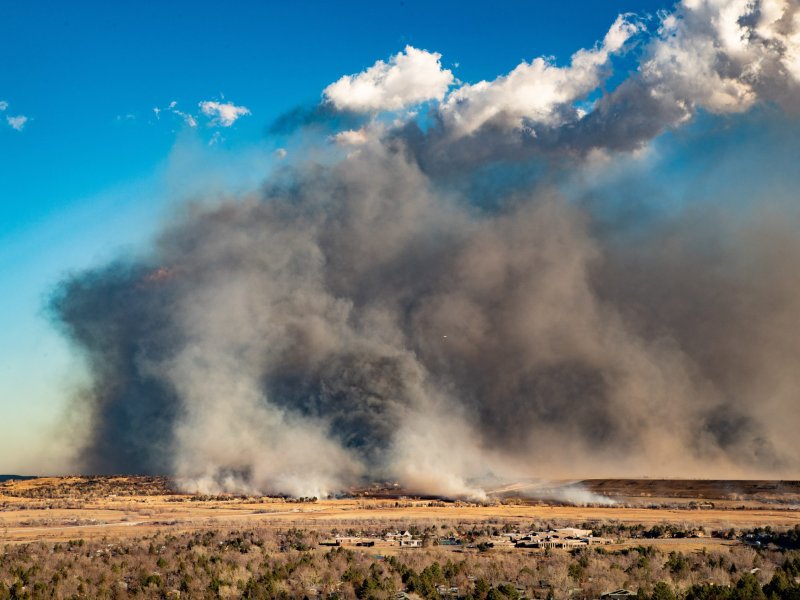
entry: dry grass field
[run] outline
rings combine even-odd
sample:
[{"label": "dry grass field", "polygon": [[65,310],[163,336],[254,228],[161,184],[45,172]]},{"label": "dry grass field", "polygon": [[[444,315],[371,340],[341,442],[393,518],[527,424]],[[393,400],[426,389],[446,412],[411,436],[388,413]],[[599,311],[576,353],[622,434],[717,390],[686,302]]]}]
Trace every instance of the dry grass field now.
[{"label": "dry grass field", "polygon": [[[666,498],[660,498],[662,507],[654,508],[636,504],[636,485],[617,483],[615,490],[625,490],[626,496],[616,495],[621,504],[612,506],[573,506],[507,499],[486,504],[407,498],[360,497],[300,502],[287,499],[221,496],[204,497],[175,493],[164,479],[139,477],[67,477],[10,481],[0,484],[0,544],[46,540],[57,541],[77,538],[122,537],[138,536],[156,531],[184,532],[217,527],[293,527],[317,529],[360,525],[430,523],[507,523],[526,526],[536,522],[563,525],[614,523],[651,525],[670,524],[687,529],[727,530],[770,526],[777,530],[800,525],[800,512],[785,504],[768,504],[753,493],[736,507],[732,501],[714,503],[714,508],[691,508],[686,503],[664,508]],[[689,540],[660,540],[665,545],[713,546],[728,542],[701,538]],[[715,495],[704,488],[704,495],[694,499],[707,499]],[[608,479],[596,488],[613,488]],[[658,486],[658,494],[664,494],[664,484]],[[673,489],[681,487],[679,483],[672,483]],[[682,500],[692,499],[684,494]]]}]

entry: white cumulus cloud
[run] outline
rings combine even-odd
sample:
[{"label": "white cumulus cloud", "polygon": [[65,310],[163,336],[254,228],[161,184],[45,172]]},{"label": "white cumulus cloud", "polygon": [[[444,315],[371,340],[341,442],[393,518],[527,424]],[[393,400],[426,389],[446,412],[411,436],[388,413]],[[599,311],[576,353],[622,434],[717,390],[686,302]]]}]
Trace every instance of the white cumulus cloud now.
[{"label": "white cumulus cloud", "polygon": [[791,0],[684,0],[677,10],[663,19],[659,38],[650,47],[651,52],[640,68],[643,79],[656,97],[681,109],[688,117],[697,106],[715,113],[743,112],[761,100],[796,101],[800,86],[800,5]]},{"label": "white cumulus cloud", "polygon": [[[592,47],[575,52],[567,64],[559,64],[551,57],[538,57],[492,79],[470,83],[459,82],[441,64],[441,55],[407,46],[404,51],[357,74],[344,76],[324,89],[324,101],[332,107],[376,116],[380,112],[395,112],[395,122],[377,119],[363,128],[343,131],[330,137],[341,146],[353,146],[402,128],[414,117],[413,106],[431,100],[438,117],[424,135],[430,143],[415,146],[429,161],[468,162],[495,152],[519,152],[521,148],[573,152],[587,155],[602,148],[633,152],[664,131],[690,121],[700,110],[718,114],[742,113],[759,103],[774,103],[800,113],[800,0],[680,0],[671,11],[660,11],[655,19],[627,14],[619,15],[602,39]],[[611,75],[614,57],[630,50],[637,67],[611,89],[603,87]]]},{"label": "white cumulus cloud", "polygon": [[9,106],[8,102],[3,100],[4,101],[0,101],[0,111],[5,111],[8,107]]},{"label": "white cumulus cloud", "polygon": [[224,103],[213,101],[203,101],[198,104],[203,114],[213,119],[212,123],[217,124],[223,127],[230,127],[237,120],[243,116],[252,114],[247,107],[241,106],[237,106],[230,102]]},{"label": "white cumulus cloud", "polygon": [[574,54],[568,66],[558,67],[548,58],[536,58],[531,63],[523,62],[508,74],[491,81],[483,81],[473,84],[465,84],[450,94],[440,109],[445,123],[454,135],[468,135],[489,121],[512,129],[522,127],[525,121],[552,126],[559,125],[566,121],[580,119],[580,112],[573,104],[597,88],[603,80],[604,68],[612,54],[620,51],[631,36],[639,31],[640,26],[623,15],[618,17],[605,36],[603,42],[594,49],[580,50]]},{"label": "white cumulus cloud", "polygon": [[24,127],[28,120],[28,117],[23,115],[18,115],[16,116],[7,116],[6,118],[7,122],[11,127],[17,131],[22,131]]},{"label": "white cumulus cloud", "polygon": [[324,96],[336,109],[363,112],[396,111],[430,100],[442,100],[454,79],[452,72],[441,67],[441,54],[406,46],[405,50],[391,57],[388,63],[380,60],[360,74],[344,76],[324,89]]}]

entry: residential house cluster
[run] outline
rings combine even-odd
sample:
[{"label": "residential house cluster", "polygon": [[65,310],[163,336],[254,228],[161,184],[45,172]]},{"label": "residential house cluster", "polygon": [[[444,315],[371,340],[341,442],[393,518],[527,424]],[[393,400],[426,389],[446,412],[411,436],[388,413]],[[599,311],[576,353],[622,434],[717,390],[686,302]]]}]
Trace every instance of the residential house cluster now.
[{"label": "residential house cluster", "polygon": [[519,548],[564,548],[568,549],[597,544],[610,543],[607,539],[594,537],[591,530],[572,528],[563,528],[544,531],[533,531],[522,534],[509,534],[503,538],[504,543],[494,545],[507,545]]},{"label": "residential house cluster", "polygon": [[392,545],[408,548],[421,548],[423,545],[423,540],[407,531],[401,532],[391,532],[387,533],[382,537],[372,537],[357,535],[338,535],[331,539],[323,540],[319,545],[328,546],[341,546],[372,547],[377,544],[385,546]]}]

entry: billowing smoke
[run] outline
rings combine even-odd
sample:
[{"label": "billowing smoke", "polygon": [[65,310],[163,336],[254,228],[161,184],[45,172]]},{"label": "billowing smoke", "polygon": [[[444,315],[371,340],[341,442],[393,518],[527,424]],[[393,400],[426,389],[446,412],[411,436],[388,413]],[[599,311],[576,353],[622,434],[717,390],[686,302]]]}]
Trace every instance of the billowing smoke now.
[{"label": "billowing smoke", "polygon": [[[191,205],[168,225],[145,257],[125,260],[62,281],[51,303],[64,332],[86,353],[93,381],[78,401],[92,423],[79,466],[88,472],[166,473],[193,489],[322,495],[363,482],[393,479],[412,491],[480,497],[482,478],[654,475],[783,475],[798,472],[800,361],[800,242],[796,210],[780,199],[752,198],[772,211],[729,209],[722,198],[636,220],[589,184],[578,202],[560,185],[642,146],[662,131],[688,124],[695,112],[741,112],[773,101],[787,122],[797,98],[800,11],[792,2],[687,1],[650,33],[632,16],[620,17],[599,46],[576,54],[567,68],[536,60],[497,80],[445,91],[454,79],[435,55],[412,49],[326,90],[324,119],[339,110],[365,112],[361,126],[319,142],[344,148],[337,160],[289,162],[253,194]],[[635,41],[639,67],[614,90],[590,103],[613,59]],[[406,109],[430,98],[434,125],[424,132]],[[681,53],[694,52],[691,64],[705,87],[692,86]],[[380,110],[384,100],[396,119],[389,125]],[[554,153],[572,157],[572,164],[552,160]]]}]

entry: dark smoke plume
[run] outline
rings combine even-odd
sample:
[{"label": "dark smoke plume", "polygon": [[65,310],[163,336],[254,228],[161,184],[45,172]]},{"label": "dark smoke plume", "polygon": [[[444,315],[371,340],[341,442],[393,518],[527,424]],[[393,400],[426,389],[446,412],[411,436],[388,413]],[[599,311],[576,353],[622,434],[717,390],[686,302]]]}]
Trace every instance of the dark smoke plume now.
[{"label": "dark smoke plume", "polygon": [[[797,474],[800,365],[800,247],[797,212],[785,199],[750,198],[768,211],[728,210],[722,197],[632,225],[625,213],[607,202],[608,189],[575,203],[554,184],[571,168],[542,161],[539,151],[511,158],[496,123],[450,142],[448,130],[373,126],[350,154],[327,164],[298,161],[272,176],[258,193],[190,206],[165,229],[145,258],[124,261],[71,277],[59,286],[51,305],[67,336],[86,353],[92,381],[77,404],[92,420],[79,467],[91,472],[164,473],[175,477],[188,488],[321,495],[364,481],[394,479],[413,491],[481,497],[481,478],[660,475],[736,476]],[[565,147],[580,145],[628,151],[682,119],[673,107],[695,110],[684,101],[652,94],[668,75],[650,69],[623,84],[573,127],[554,126],[534,139]],[[481,170],[459,152],[482,143]],[[699,11],[681,25],[679,41],[699,27]],[[592,153],[568,151],[579,173]],[[740,65],[728,66],[731,79],[750,73]],[[651,46],[641,64],[664,59]],[[520,164],[538,177],[511,177]],[[644,122],[643,105],[656,121]]]}]

